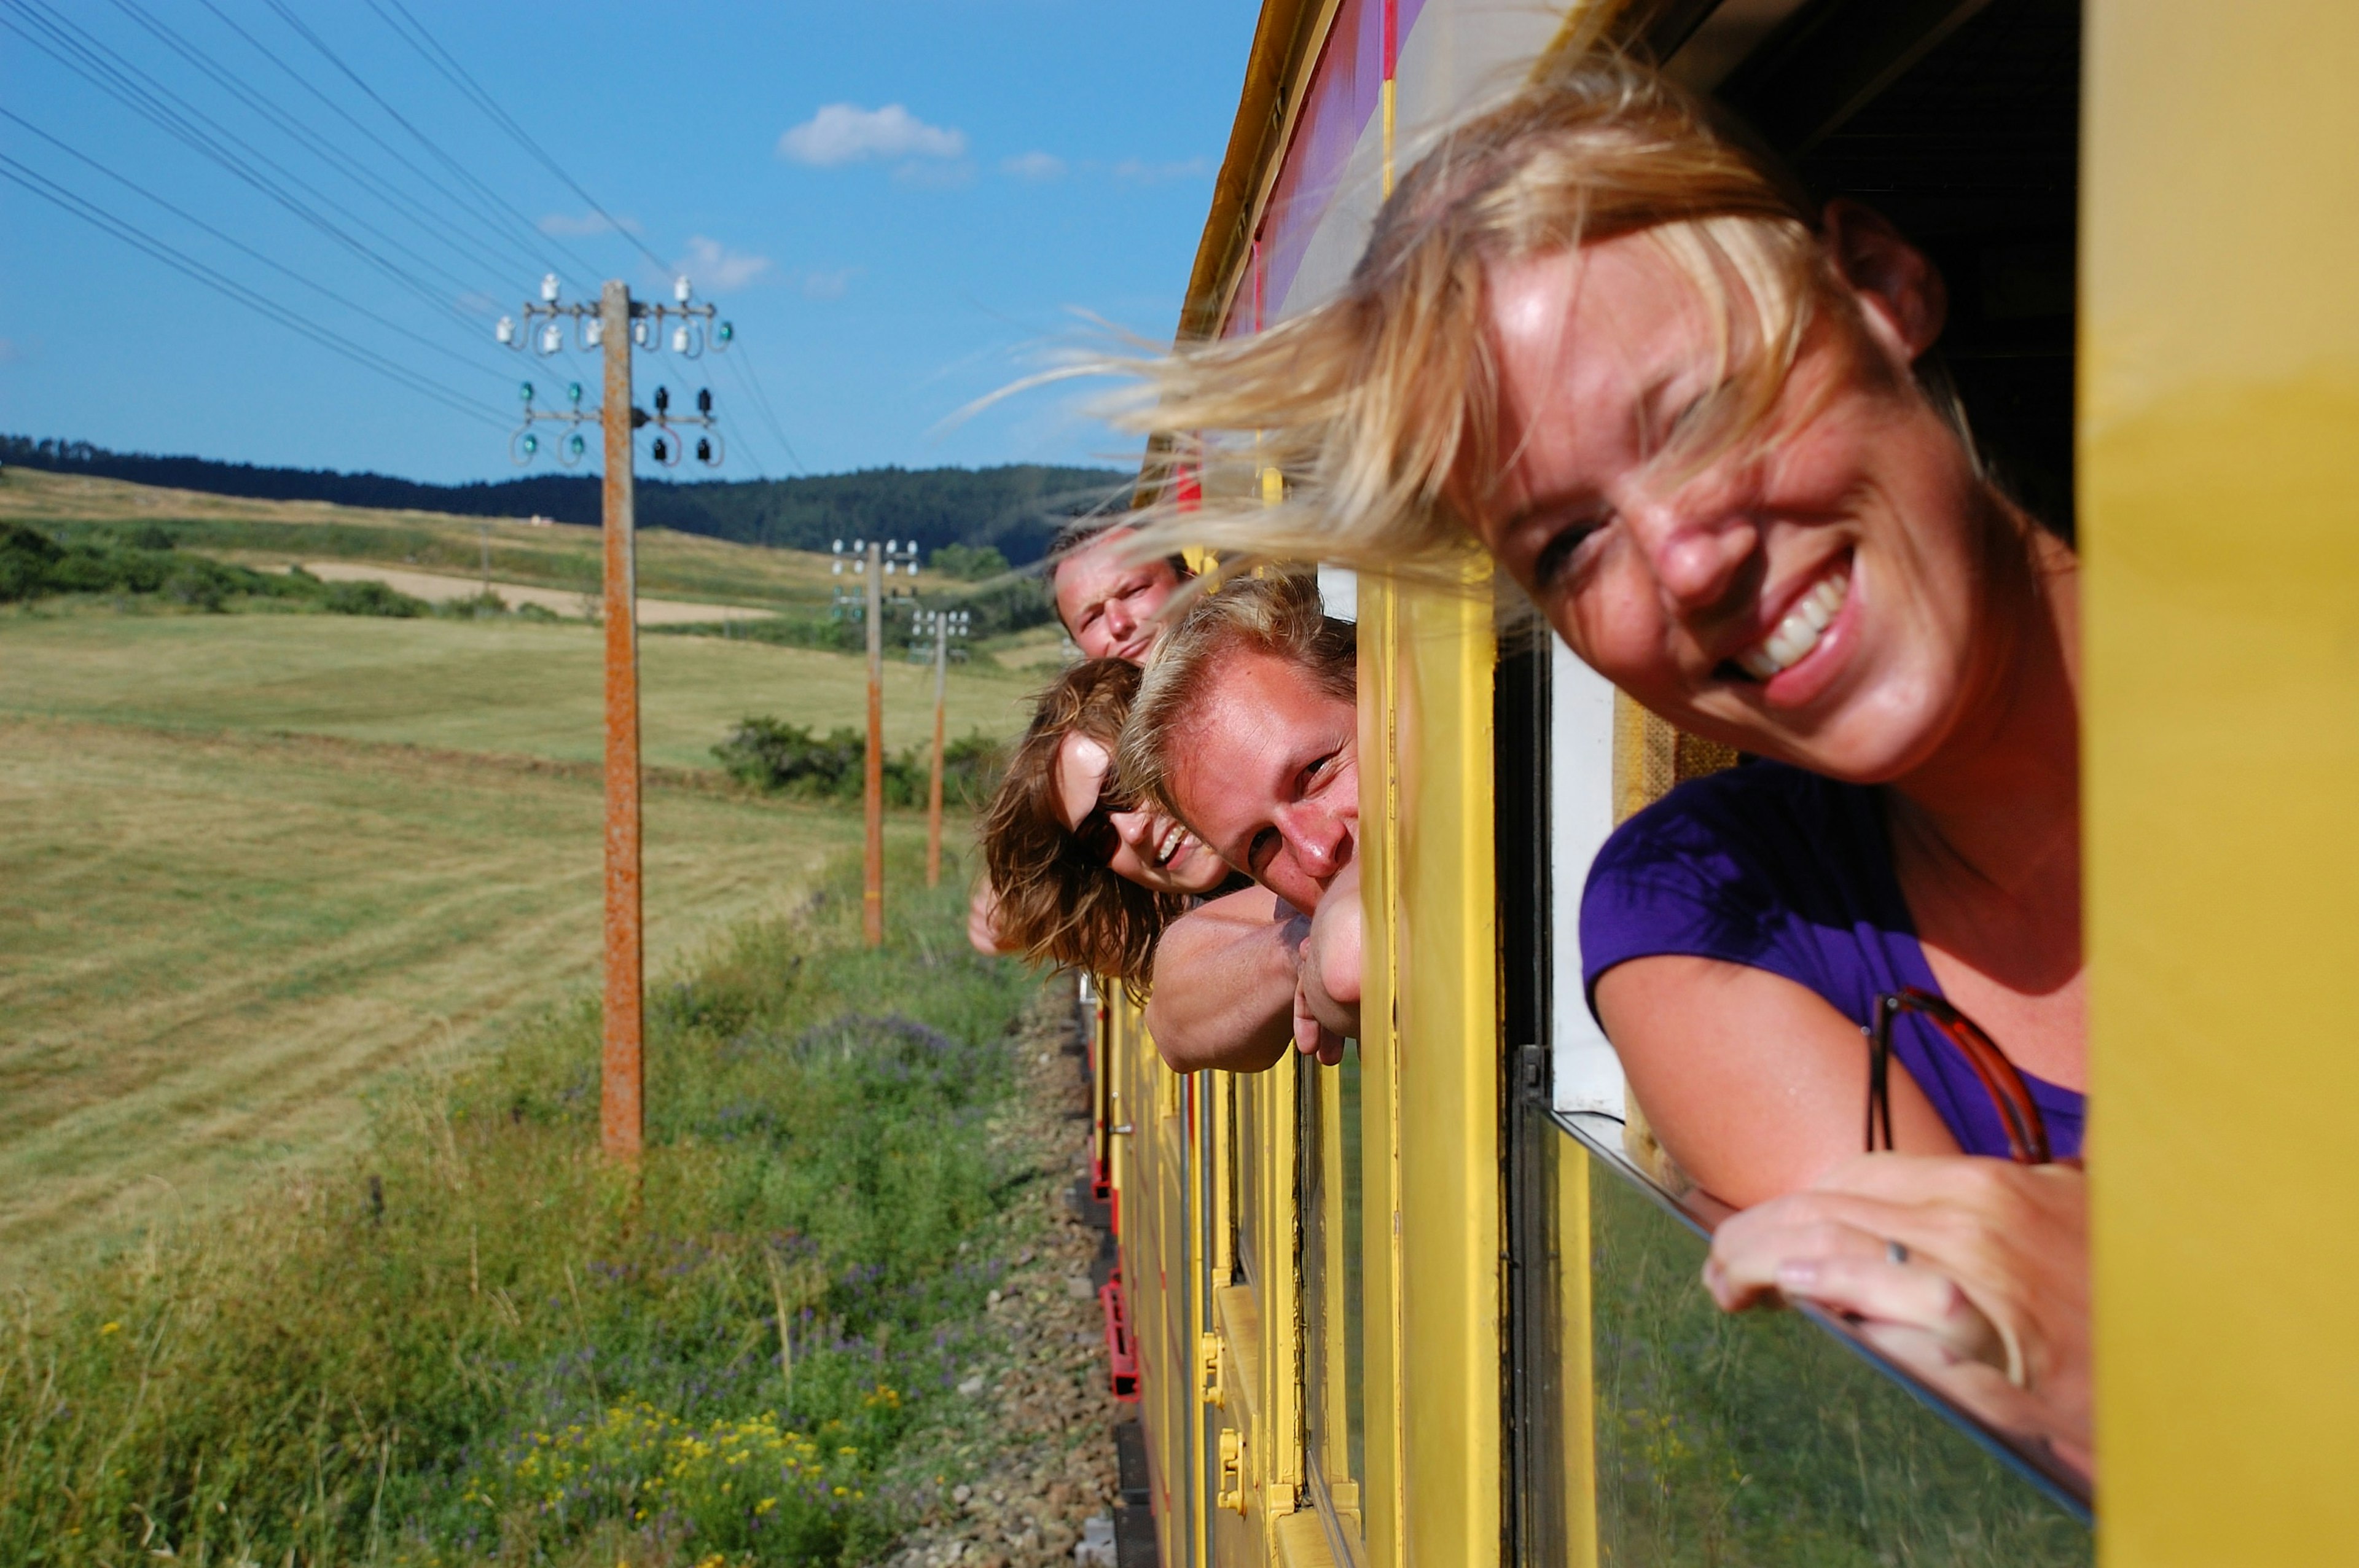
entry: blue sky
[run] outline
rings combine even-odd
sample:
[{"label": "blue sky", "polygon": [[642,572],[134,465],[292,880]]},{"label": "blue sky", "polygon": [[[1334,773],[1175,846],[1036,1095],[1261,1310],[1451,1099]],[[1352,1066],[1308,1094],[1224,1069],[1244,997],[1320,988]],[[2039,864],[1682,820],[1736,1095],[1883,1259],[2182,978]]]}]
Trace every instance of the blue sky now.
[{"label": "blue sky", "polygon": [[[0,431],[261,463],[372,470],[437,481],[505,477],[518,380],[553,390],[592,369],[499,351],[491,332],[554,265],[573,295],[611,276],[659,294],[679,265],[734,323],[743,366],[640,356],[640,401],[658,381],[681,393],[710,381],[728,425],[730,478],[856,468],[1114,459],[1136,445],[1086,420],[1073,390],[1030,394],[946,429],[945,418],[1085,333],[1077,310],[1158,339],[1170,332],[1235,104],[1257,5],[1245,0],[1154,5],[1106,0],[856,0],[853,3],[485,5],[431,0],[6,0],[0,4],[0,172],[50,181],[364,352],[383,356],[492,414],[468,415],[396,384],[251,311],[0,177]],[[346,237],[341,243],[45,53],[27,33],[117,77]],[[619,235],[394,29],[408,16],[630,233]],[[759,412],[743,369],[766,392],[778,428]]]}]

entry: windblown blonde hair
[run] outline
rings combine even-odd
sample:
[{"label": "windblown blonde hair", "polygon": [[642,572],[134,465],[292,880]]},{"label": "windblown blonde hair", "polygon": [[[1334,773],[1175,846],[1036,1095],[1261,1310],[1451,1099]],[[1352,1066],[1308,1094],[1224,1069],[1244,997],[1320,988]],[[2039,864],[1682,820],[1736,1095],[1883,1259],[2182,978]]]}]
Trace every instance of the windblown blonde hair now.
[{"label": "windblown blonde hair", "polygon": [[[1187,907],[1185,898],[1148,889],[1120,877],[1067,826],[1058,785],[1058,756],[1066,736],[1078,732],[1115,750],[1139,686],[1140,670],[1125,661],[1101,658],[1071,666],[1039,695],[1034,716],[978,826],[984,861],[997,902],[991,920],[996,935],[1031,958],[1080,968],[1124,985],[1135,1000],[1143,1000],[1159,935]],[[1115,774],[1108,774],[1102,799],[1124,790]]]},{"label": "windblown blonde hair", "polygon": [[1223,661],[1238,651],[1265,654],[1299,667],[1321,691],[1349,705],[1356,700],[1356,628],[1324,614],[1316,579],[1308,575],[1273,575],[1236,579],[1197,598],[1157,646],[1123,731],[1117,766],[1125,786],[1186,820],[1171,795],[1172,763]]},{"label": "windblown blonde hair", "polygon": [[1288,481],[1285,504],[1215,503],[1183,514],[1167,505],[1141,535],[1142,553],[1183,542],[1245,551],[1255,559],[1332,560],[1386,574],[1427,564],[1455,571],[1499,467],[1496,373],[1484,319],[1487,267],[1627,234],[1646,233],[1687,276],[1716,317],[1724,387],[1699,440],[1732,440],[1756,427],[1778,395],[1815,315],[1837,300],[1805,199],[1766,155],[1658,72],[1612,53],[1586,52],[1549,64],[1512,97],[1445,134],[1384,204],[1363,257],[1335,298],[1251,336],[1181,344],[1167,356],[1098,367],[1137,373],[1146,385],[1108,410],[1130,427],[1176,436],[1172,461],[1204,466],[1206,496],[1248,488],[1211,478],[1227,467],[1276,467]]}]

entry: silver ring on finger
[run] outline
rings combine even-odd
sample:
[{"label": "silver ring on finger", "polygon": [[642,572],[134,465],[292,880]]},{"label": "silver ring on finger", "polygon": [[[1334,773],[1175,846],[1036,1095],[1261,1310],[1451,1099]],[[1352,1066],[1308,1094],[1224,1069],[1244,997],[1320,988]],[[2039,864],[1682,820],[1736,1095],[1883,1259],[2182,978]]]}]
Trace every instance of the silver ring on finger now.
[{"label": "silver ring on finger", "polygon": [[1896,1265],[1906,1265],[1909,1260],[1911,1252],[1904,1243],[1897,1239],[1887,1238],[1885,1244],[1885,1253],[1887,1262]]}]

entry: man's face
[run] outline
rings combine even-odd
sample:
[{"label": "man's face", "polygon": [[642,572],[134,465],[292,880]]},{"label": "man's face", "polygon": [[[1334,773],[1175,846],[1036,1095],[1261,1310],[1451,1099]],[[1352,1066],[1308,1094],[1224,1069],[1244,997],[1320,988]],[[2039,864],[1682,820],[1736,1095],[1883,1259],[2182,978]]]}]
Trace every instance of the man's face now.
[{"label": "man's face", "polygon": [[1171,774],[1172,793],[1184,818],[1222,858],[1302,911],[1315,911],[1327,886],[1354,860],[1357,837],[1356,711],[1353,702],[1327,694],[1299,666],[1266,654],[1238,651],[1214,665],[1201,708],[1174,736],[1179,755]]},{"label": "man's face", "polygon": [[1123,565],[1116,546],[1133,531],[1114,528],[1067,557],[1056,568],[1052,583],[1059,617],[1086,658],[1111,657],[1142,665],[1159,630],[1152,622],[1180,582],[1169,561],[1159,557],[1144,563]]}]

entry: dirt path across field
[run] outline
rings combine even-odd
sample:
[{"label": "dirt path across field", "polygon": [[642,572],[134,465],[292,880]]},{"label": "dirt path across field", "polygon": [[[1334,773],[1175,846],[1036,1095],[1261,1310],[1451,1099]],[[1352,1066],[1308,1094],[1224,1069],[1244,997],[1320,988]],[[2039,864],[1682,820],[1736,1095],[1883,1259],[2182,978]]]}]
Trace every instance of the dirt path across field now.
[{"label": "dirt path across field", "polygon": [[[377,580],[402,593],[435,603],[473,597],[482,590],[484,579],[350,561],[313,561],[302,563],[305,570],[327,581]],[[637,600],[638,622],[643,625],[745,622],[767,618],[769,611],[737,606],[643,597]],[[570,619],[586,619],[596,612],[597,595],[494,580],[490,588],[512,608],[529,603]]]}]

